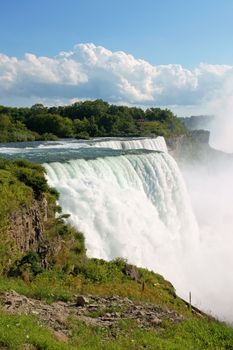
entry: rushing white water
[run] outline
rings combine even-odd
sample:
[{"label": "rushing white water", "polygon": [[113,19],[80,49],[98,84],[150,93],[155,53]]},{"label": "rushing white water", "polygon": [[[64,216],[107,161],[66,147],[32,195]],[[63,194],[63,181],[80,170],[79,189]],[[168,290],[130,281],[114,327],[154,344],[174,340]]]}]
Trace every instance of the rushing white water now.
[{"label": "rushing white water", "polygon": [[[77,140],[73,139],[67,140],[52,141],[42,142],[34,142],[20,143],[23,145],[27,145],[26,147],[22,147],[19,143],[13,143],[4,144],[0,148],[0,154],[13,154],[22,152],[22,150],[27,153],[31,152],[33,150],[41,150],[52,149],[56,150],[61,149],[71,149],[92,148],[108,148],[121,150],[138,149],[156,150],[158,151],[167,152],[167,148],[166,143],[163,137],[159,136],[155,138],[139,138],[135,139],[119,138],[114,138],[108,139],[98,138],[87,141]],[[14,147],[19,145],[21,147]],[[31,145],[28,147],[29,143]]]},{"label": "rushing white water", "polygon": [[131,262],[160,272],[177,283],[182,281],[179,263],[191,244],[194,249],[197,238],[197,228],[183,180],[175,161],[167,153],[151,152],[146,154],[99,158],[92,160],[77,159],[64,163],[53,162],[45,165],[50,185],[57,188],[61,195],[60,202],[64,211],[71,214],[71,222],[85,234],[88,255],[109,260],[118,257],[125,257]]},{"label": "rushing white water", "polygon": [[152,138],[147,138],[128,140],[119,139],[114,140],[100,141],[95,143],[94,146],[97,147],[105,147],[115,149],[140,149],[155,150],[165,152],[167,152],[167,147],[164,138],[159,136],[160,137]]}]

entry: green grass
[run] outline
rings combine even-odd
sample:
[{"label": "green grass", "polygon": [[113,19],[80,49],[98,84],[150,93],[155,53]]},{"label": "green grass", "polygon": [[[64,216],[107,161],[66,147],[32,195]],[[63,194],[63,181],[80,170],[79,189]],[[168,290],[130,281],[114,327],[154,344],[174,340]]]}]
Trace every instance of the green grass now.
[{"label": "green grass", "polygon": [[24,350],[29,344],[34,346],[34,349],[43,350],[43,349],[54,350],[62,350],[75,349],[75,347],[65,344],[56,340],[54,336],[50,331],[40,324],[36,318],[30,316],[20,315],[9,315],[1,311],[0,312],[0,349],[20,350]]},{"label": "green grass", "polygon": [[0,216],[0,229],[5,228],[10,215],[17,211],[19,211],[23,208],[28,207],[31,203],[35,196],[43,192],[50,191],[44,176],[44,169],[39,165],[34,164],[24,160],[7,161],[7,160],[0,159],[0,193],[1,197]]},{"label": "green grass", "polygon": [[156,350],[229,350],[233,349],[233,330],[224,324],[215,321],[201,320],[183,321],[178,325],[172,325],[168,323],[164,328],[159,331],[151,330],[143,330],[138,327],[134,321],[122,321],[116,326],[108,330],[101,329],[96,327],[87,327],[77,322],[73,326],[73,335],[72,342],[79,345],[78,349],[87,349],[120,350],[124,349],[131,350],[141,349]]},{"label": "green grass", "polygon": [[156,350],[233,350],[233,329],[220,322],[209,320],[188,320],[176,325],[164,322],[160,330],[150,330],[140,329],[134,321],[121,321],[116,325],[109,329],[97,327],[87,326],[83,323],[79,321],[70,320],[70,327],[72,335],[68,343],[58,341],[53,334],[34,317],[22,315],[8,315],[0,310],[0,349],[7,349],[18,350],[25,349],[28,344],[33,345],[34,349],[63,350],[126,350],[137,350],[141,349]]},{"label": "green grass", "polygon": [[[156,304],[167,307],[185,315],[189,313],[185,304],[180,298],[176,296],[173,286],[159,275],[144,269],[138,269],[141,272],[142,278],[145,282],[145,287],[142,292],[142,281],[136,281],[125,275],[122,271],[122,264],[127,262],[119,262],[119,260],[110,262],[106,262],[101,259],[98,264],[95,259],[84,259],[84,262],[80,263],[81,268],[78,274],[68,274],[64,272],[58,272],[54,270],[43,272],[33,277],[31,281],[23,281],[22,278],[11,278],[0,275],[0,291],[4,291],[12,289],[21,294],[38,299],[41,299],[49,303],[57,300],[68,301],[72,301],[75,294],[83,293],[99,296],[107,296],[118,295],[122,297],[127,297],[138,302],[147,302]],[[94,273],[93,266],[96,266],[96,276],[92,275]],[[86,263],[86,269],[83,268]]]},{"label": "green grass", "polygon": [[29,297],[42,300],[49,303],[60,300],[61,301],[67,301],[72,300],[74,294],[80,292],[81,288],[81,279],[68,275],[51,272],[46,272],[38,275],[30,282],[26,282],[19,278],[9,278],[1,276],[0,279],[0,291],[14,290],[19,293]]},{"label": "green grass", "polygon": [[[91,292],[96,295],[121,295],[141,302],[150,301],[174,309],[185,316],[185,321],[175,324],[168,320],[164,320],[158,329],[140,329],[135,321],[127,320],[121,321],[109,329],[99,327],[87,326],[83,323],[73,319],[69,319],[69,328],[72,333],[68,344],[60,343],[55,339],[53,334],[40,324],[36,318],[28,316],[11,316],[0,311],[0,344],[7,349],[24,349],[25,343],[32,344],[38,349],[58,349],[101,350],[135,350],[139,349],[158,350],[233,350],[233,329],[225,324],[206,317],[201,319],[191,315],[182,301],[171,294],[170,284],[159,275],[146,271],[144,277],[147,275],[147,286],[142,294],[140,283],[125,277],[123,278],[118,277],[118,281],[98,282],[85,281],[84,276],[74,276],[52,272],[41,273],[28,284],[20,279],[0,277],[0,292],[13,289],[22,294],[49,302],[57,300],[73,300],[74,294]],[[98,310],[89,316],[94,318],[101,316],[102,311]],[[154,286],[154,280],[160,281],[160,285]]]}]

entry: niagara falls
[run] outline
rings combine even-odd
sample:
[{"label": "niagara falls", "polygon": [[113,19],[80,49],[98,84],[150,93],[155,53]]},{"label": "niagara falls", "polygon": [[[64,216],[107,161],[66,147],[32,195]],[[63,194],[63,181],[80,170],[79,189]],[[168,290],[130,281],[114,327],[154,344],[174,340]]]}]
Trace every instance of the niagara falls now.
[{"label": "niagara falls", "polygon": [[50,1],[9,0],[1,3],[0,39],[0,350],[233,350],[233,145],[233,2],[225,0],[185,1],[157,0],[137,1],[86,0]]},{"label": "niagara falls", "polygon": [[[79,142],[75,140],[54,142],[28,143],[21,147],[16,144],[11,147],[1,147],[0,152],[4,152],[10,159],[21,158],[36,160],[43,164],[46,170],[48,183],[60,192],[59,204],[63,207],[63,212],[70,214],[69,221],[86,236],[87,256],[109,260],[121,257],[136,265],[148,268],[162,274],[174,284],[179,294],[186,299],[191,290],[196,305],[222,318],[231,321],[231,313],[227,306],[231,301],[232,283],[224,275],[224,264],[216,265],[216,260],[232,262],[230,244],[231,207],[221,208],[221,215],[225,217],[224,223],[219,220],[217,203],[230,200],[231,192],[224,192],[224,179],[229,180],[232,168],[228,167],[229,173],[216,162],[217,177],[202,170],[200,165],[190,169],[189,165],[183,163],[180,170],[174,158],[170,155],[164,137],[131,139],[127,138],[99,139]],[[199,181],[204,181],[201,185],[207,196],[211,196],[211,206],[203,191],[197,192],[195,187]],[[227,280],[229,293],[225,293],[224,300],[220,296]],[[219,273],[216,277],[216,267]]]}]

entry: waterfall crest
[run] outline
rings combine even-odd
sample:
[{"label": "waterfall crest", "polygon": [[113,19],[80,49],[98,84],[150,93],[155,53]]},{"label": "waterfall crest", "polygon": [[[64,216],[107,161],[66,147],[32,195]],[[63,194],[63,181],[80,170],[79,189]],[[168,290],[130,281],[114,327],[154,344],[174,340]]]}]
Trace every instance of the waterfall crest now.
[{"label": "waterfall crest", "polygon": [[118,139],[114,140],[98,141],[92,145],[94,145],[94,147],[110,148],[115,149],[140,149],[155,150],[165,152],[167,153],[167,146],[164,138],[160,136],[159,136],[155,138],[145,138],[128,140],[126,139]]}]

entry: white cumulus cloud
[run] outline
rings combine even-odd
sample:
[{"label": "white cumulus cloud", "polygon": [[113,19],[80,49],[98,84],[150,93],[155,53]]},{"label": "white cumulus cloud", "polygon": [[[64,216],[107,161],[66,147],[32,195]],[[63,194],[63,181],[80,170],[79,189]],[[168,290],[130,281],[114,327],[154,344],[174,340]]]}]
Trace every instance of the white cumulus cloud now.
[{"label": "white cumulus cloud", "polygon": [[68,102],[77,99],[90,99],[101,98],[114,103],[122,102],[130,104],[147,105],[153,104],[167,106],[175,105],[179,106],[202,105],[219,95],[233,78],[233,66],[221,65],[201,64],[193,69],[187,69],[180,65],[175,64],[163,65],[153,65],[146,61],[135,57],[122,51],[112,52],[104,47],[88,44],[77,44],[70,52],[61,52],[53,57],[39,57],[31,53],[26,53],[22,59],[0,54],[0,103],[13,104],[17,101],[28,101],[28,103],[38,101],[59,101]]}]

